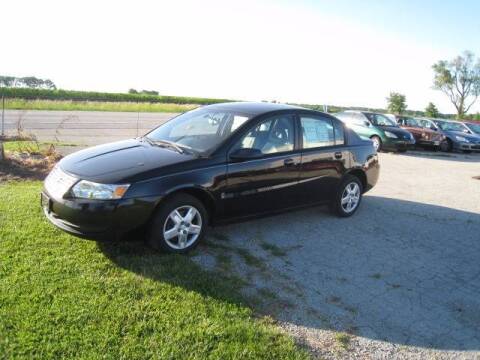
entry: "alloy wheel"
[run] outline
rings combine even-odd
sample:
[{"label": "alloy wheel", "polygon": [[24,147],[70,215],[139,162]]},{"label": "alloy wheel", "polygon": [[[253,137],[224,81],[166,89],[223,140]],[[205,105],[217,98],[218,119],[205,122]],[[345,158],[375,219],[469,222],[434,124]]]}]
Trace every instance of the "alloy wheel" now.
[{"label": "alloy wheel", "polygon": [[167,244],[172,248],[178,250],[182,250],[191,246],[197,240],[201,233],[202,227],[202,220],[201,213],[194,207],[190,205],[182,206],[175,209],[171,212],[165,221],[163,228],[163,236]]},{"label": "alloy wheel", "polygon": [[346,213],[350,213],[354,211],[358,205],[360,200],[360,189],[359,185],[355,182],[351,182],[346,185],[342,194],[341,200],[341,204],[342,208]]},{"label": "alloy wheel", "polygon": [[376,136],[373,136],[371,139],[371,140],[373,143],[373,145],[376,151],[378,151],[381,145],[380,143],[380,139]]}]

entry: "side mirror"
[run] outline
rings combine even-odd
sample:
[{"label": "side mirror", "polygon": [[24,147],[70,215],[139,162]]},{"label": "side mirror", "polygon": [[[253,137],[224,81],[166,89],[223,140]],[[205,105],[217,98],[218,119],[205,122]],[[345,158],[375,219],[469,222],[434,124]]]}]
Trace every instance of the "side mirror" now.
[{"label": "side mirror", "polygon": [[257,159],[263,156],[263,154],[261,150],[254,148],[239,148],[231,153],[229,157],[230,157],[231,160],[238,161],[244,161],[253,159]]},{"label": "side mirror", "polygon": [[464,129],[463,132],[467,134],[471,134],[471,133],[468,129]]},{"label": "side mirror", "polygon": [[364,121],[364,125],[367,127],[371,126],[370,125],[370,122],[368,121]]}]

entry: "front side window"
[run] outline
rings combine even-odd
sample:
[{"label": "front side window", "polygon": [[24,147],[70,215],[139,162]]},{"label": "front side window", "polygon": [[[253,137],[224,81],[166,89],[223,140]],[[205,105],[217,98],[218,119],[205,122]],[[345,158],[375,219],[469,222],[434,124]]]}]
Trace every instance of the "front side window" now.
[{"label": "front side window", "polygon": [[468,125],[470,129],[474,132],[478,134],[480,134],[480,123],[477,124],[469,123],[469,125]]},{"label": "front side window", "polygon": [[249,119],[248,115],[238,113],[230,111],[200,108],[183,114],[171,120],[150,132],[146,136],[147,139],[153,141],[167,141],[172,142],[181,147],[189,148],[200,153],[208,152],[217,146],[228,137]]},{"label": "front side window", "polygon": [[331,120],[317,117],[301,116],[301,125],[303,140],[303,148],[313,148],[331,146],[335,145],[334,127]]},{"label": "front side window", "polygon": [[290,115],[279,115],[281,116],[276,116],[262,122],[249,131],[239,142],[233,149],[247,148],[260,150],[264,154],[269,154],[290,151],[294,150],[294,118]]}]

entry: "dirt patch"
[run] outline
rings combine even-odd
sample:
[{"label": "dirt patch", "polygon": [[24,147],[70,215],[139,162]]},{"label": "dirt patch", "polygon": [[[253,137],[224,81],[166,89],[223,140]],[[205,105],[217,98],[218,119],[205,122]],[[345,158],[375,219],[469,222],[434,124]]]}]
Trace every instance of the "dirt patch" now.
[{"label": "dirt patch", "polygon": [[7,158],[4,161],[0,162],[0,182],[16,180],[43,180],[60,158],[56,153],[48,156],[40,155],[18,154],[8,154]]}]

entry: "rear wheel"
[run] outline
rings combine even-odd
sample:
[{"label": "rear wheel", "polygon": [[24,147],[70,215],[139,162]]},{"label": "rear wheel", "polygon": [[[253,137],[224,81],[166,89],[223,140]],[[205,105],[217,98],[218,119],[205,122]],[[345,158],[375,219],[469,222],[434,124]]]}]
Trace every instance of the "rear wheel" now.
[{"label": "rear wheel", "polygon": [[381,150],[382,146],[382,143],[381,138],[375,135],[370,138],[373,143],[374,147],[377,152]]},{"label": "rear wheel", "polygon": [[362,196],[363,187],[361,181],[355,176],[350,175],[346,175],[344,179],[340,185],[333,201],[331,205],[334,213],[341,217],[348,217],[353,215],[357,210],[361,202]]},{"label": "rear wheel", "polygon": [[172,253],[186,253],[195,247],[203,237],[208,223],[207,216],[207,212],[201,201],[194,197],[187,194],[178,194],[167,200],[157,211],[152,220],[147,236],[148,245],[157,250]]}]

